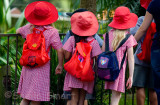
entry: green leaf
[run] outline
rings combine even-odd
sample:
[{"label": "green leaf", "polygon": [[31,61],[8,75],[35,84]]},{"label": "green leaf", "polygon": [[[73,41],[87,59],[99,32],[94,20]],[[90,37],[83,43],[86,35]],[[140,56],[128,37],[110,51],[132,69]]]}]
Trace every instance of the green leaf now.
[{"label": "green leaf", "polygon": [[0,0],[0,24],[4,23],[3,22],[3,2],[4,1]]},{"label": "green leaf", "polygon": [[12,2],[8,2],[10,1],[8,0],[4,0],[5,14],[5,19],[7,23],[9,28],[11,27],[11,21],[12,23],[11,18],[10,7],[11,3],[14,1],[12,0],[11,0]]},{"label": "green leaf", "polygon": [[17,21],[15,25],[15,29],[18,29],[22,24],[25,18],[24,15],[24,10],[21,14],[21,15]]},{"label": "green leaf", "polygon": [[4,63],[5,64],[7,64],[7,60],[4,58],[0,57],[0,61]]}]

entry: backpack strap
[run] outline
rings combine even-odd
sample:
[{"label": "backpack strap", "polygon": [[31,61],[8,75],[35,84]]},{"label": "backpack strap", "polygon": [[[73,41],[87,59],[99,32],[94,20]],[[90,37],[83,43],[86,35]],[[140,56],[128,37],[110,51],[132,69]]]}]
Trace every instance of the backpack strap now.
[{"label": "backpack strap", "polygon": [[120,69],[121,70],[124,63],[127,51],[127,47],[123,57],[121,62]]},{"label": "backpack strap", "polygon": [[91,44],[95,39],[92,39],[92,40],[87,43]]},{"label": "backpack strap", "polygon": [[[121,41],[118,47],[115,51],[116,53],[117,49],[118,49],[126,42],[131,35],[131,34],[128,33],[125,38]],[[120,66],[120,70],[121,70],[124,63],[127,51],[127,47],[126,50],[122,59]]]},{"label": "backpack strap", "polygon": [[116,50],[115,51],[115,52],[126,42],[131,35],[131,34],[128,33],[125,37],[120,43]]},{"label": "backpack strap", "polygon": [[108,51],[109,51],[109,36],[107,31],[105,41],[105,52]]},{"label": "backpack strap", "polygon": [[[129,32],[123,40],[122,40],[117,48],[114,52],[116,52],[128,39],[131,35]],[[108,33],[106,33],[105,44],[105,51],[109,51],[109,37]],[[120,70],[121,70],[124,63],[127,51],[127,47],[126,50],[122,59],[120,66]]]}]

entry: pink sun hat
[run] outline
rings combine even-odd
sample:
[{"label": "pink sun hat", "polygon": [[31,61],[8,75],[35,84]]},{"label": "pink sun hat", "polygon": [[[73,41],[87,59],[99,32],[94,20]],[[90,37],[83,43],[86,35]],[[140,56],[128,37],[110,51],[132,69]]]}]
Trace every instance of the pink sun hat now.
[{"label": "pink sun hat", "polygon": [[86,12],[81,12],[73,14],[71,17],[71,29],[74,34],[81,36],[91,36],[97,33],[99,26],[98,21],[96,17],[93,13],[89,11],[84,11]]}]

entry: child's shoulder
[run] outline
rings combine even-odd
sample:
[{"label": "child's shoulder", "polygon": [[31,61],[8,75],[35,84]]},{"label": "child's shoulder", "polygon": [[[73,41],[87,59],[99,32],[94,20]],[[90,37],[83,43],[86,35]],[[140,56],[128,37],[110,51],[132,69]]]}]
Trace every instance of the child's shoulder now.
[{"label": "child's shoulder", "polygon": [[58,30],[52,26],[48,25],[44,25],[46,26],[43,26],[46,30],[58,32]]},{"label": "child's shoulder", "polygon": [[124,46],[128,46],[128,48],[132,47],[137,45],[137,41],[135,39],[133,35],[130,35],[130,36],[126,42],[125,41]]},{"label": "child's shoulder", "polygon": [[114,29],[111,29],[107,32],[103,34],[103,38],[105,39],[107,33],[108,33],[109,36],[113,36],[113,33]]}]

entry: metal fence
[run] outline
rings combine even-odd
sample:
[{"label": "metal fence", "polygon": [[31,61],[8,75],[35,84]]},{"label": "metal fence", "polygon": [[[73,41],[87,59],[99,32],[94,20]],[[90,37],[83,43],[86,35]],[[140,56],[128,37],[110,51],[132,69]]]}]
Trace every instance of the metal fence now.
[{"label": "metal fence", "polygon": [[[18,51],[19,41],[18,43],[19,37],[21,35],[17,34],[0,34],[0,49],[1,47],[1,38],[4,37],[7,39],[7,43],[6,47],[7,51],[6,64],[6,70],[3,69],[4,72],[5,70],[5,75],[3,75],[3,83],[4,91],[2,95],[6,96],[5,97],[5,105],[18,105],[16,96],[17,97],[18,95],[16,93],[18,85],[17,82],[18,82],[17,77],[17,67],[18,59],[17,54],[18,56]],[[95,99],[90,100],[89,103],[91,105],[106,105],[110,104],[111,100],[111,91],[109,90],[104,90],[104,81],[102,81],[97,78],[96,77],[95,84],[96,84],[94,89],[95,91],[94,93]],[[16,46],[15,51],[16,49],[15,56],[15,66],[14,64],[15,75],[11,75],[14,76],[15,78],[13,82],[14,82],[14,90],[11,90],[11,80],[11,76],[9,73],[10,65],[9,66],[10,53],[9,55],[10,49],[10,45],[13,43],[10,40],[11,37],[13,37],[17,40],[15,40]],[[135,88],[130,89],[132,90],[126,91],[123,95],[122,93],[121,104],[119,105],[136,105],[135,100]],[[54,104],[49,102],[47,104],[49,105],[62,105],[60,101],[63,99],[58,99]],[[149,105],[149,97],[147,97],[147,100],[145,105]],[[64,37],[65,34],[60,34],[61,38]],[[59,93],[59,87],[57,87],[57,93]],[[42,102],[42,105],[47,105],[45,104],[47,103]],[[127,74],[129,73],[126,73],[126,77],[127,79]],[[2,72],[1,70],[0,73]],[[148,96],[148,94],[146,95]],[[2,105],[4,105],[3,103]],[[58,79],[59,81],[59,78]],[[0,104],[1,105],[1,102]]]}]

